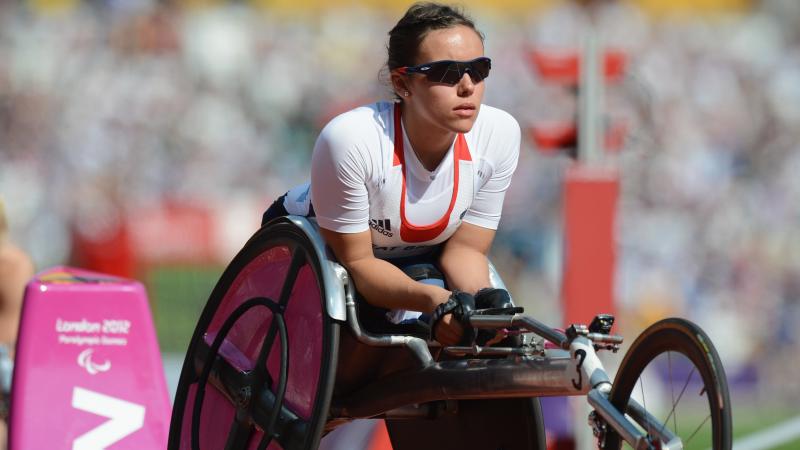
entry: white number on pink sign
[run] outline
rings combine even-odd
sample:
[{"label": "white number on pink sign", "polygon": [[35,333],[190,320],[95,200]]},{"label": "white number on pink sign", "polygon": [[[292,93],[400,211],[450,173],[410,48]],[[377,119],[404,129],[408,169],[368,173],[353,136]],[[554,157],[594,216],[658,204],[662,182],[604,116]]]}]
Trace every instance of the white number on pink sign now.
[{"label": "white number on pink sign", "polygon": [[143,427],[145,414],[145,408],[140,405],[78,387],[73,389],[72,406],[76,409],[109,418],[109,420],[77,438],[73,443],[72,450],[102,450],[117,442]]}]

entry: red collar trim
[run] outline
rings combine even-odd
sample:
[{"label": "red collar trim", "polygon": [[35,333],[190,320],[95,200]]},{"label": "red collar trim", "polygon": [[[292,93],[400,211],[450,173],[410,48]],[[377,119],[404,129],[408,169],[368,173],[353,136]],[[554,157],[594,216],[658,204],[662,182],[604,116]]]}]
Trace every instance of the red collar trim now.
[{"label": "red collar trim", "polygon": [[471,156],[463,134],[459,133],[456,138],[453,155],[454,159],[453,169],[454,173],[453,191],[451,195],[451,200],[447,212],[437,221],[432,224],[423,226],[415,225],[408,221],[405,214],[406,196],[406,178],[404,154],[400,104],[398,102],[394,109],[394,166],[400,165],[402,181],[400,204],[400,216],[401,220],[400,233],[402,241],[418,243],[432,240],[439,236],[447,227],[458,195],[460,161],[471,161]]}]

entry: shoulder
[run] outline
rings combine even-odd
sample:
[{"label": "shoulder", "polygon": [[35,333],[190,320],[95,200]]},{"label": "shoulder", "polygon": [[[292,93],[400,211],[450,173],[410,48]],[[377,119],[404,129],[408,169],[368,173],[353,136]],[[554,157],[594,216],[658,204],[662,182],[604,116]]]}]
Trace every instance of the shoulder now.
[{"label": "shoulder", "polygon": [[475,126],[479,128],[479,131],[487,130],[496,131],[494,130],[520,135],[520,127],[518,121],[509,113],[499,108],[484,104],[482,104]]},{"label": "shoulder", "polygon": [[328,122],[320,133],[320,138],[337,143],[345,143],[349,141],[360,141],[364,139],[376,136],[376,131],[381,131],[386,130],[391,119],[392,103],[386,102],[377,102],[366,105],[360,106],[338,115]]},{"label": "shoulder", "polygon": [[467,137],[471,148],[476,156],[480,158],[487,158],[492,161],[511,159],[515,160],[519,153],[521,138],[521,132],[519,124],[513,116],[504,110],[487,105],[482,105],[480,110],[478,119]]},{"label": "shoulder", "polygon": [[359,178],[365,178],[379,171],[384,158],[381,149],[387,146],[386,141],[389,135],[389,126],[392,116],[391,102],[377,102],[367,105],[358,107],[338,115],[328,122],[321,132],[317,140],[312,157],[312,174],[314,167],[327,168],[336,167],[349,173],[360,174]]}]

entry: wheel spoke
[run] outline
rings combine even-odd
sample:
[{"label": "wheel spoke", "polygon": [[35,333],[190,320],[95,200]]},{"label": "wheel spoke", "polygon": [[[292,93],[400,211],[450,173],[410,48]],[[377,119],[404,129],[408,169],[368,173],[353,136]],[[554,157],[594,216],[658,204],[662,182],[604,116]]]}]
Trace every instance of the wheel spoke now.
[{"label": "wheel spoke", "polygon": [[270,327],[267,334],[262,342],[262,345],[253,370],[253,386],[259,386],[268,381],[271,385],[272,379],[265,366],[266,360],[271,350],[274,343],[275,336],[278,330],[277,320],[277,314],[273,313]]},{"label": "wheel spoke", "polygon": [[[673,400],[672,407],[669,414],[666,419],[662,425],[662,432],[664,427],[669,421],[669,420],[675,413],[676,408],[686,390],[691,379],[696,369],[697,368],[692,364],[692,370],[689,374],[683,387],[679,395],[677,400]],[[677,432],[677,428],[675,431]]]},{"label": "wheel spoke", "polygon": [[276,402],[274,411],[268,423],[268,427],[264,430],[266,434],[271,436],[275,434],[275,425],[279,418],[285,395],[288,373],[289,358],[288,351],[288,336],[285,323],[282,315],[276,315],[278,332],[280,332],[280,339],[281,343],[280,352],[280,363],[278,384],[275,387]]},{"label": "wheel spoke", "polygon": [[306,260],[305,254],[303,250],[299,248],[296,248],[293,254],[289,269],[280,294],[279,302],[282,307],[285,307],[288,301],[300,270],[304,264]]},{"label": "wheel spoke", "polygon": [[[642,406],[645,412],[647,412],[646,400],[645,395],[643,383],[643,377],[642,375],[639,379],[640,388],[642,397]],[[648,429],[644,430],[647,432],[647,436],[650,437],[651,433],[648,426]]]},{"label": "wheel spoke", "polygon": [[231,426],[225,446],[225,450],[234,450],[244,448],[246,447],[250,439],[253,430],[249,423],[243,421],[239,421],[236,417]]},{"label": "wheel spoke", "polygon": [[692,439],[711,417],[710,413],[700,424],[694,431],[686,440],[684,443],[684,445],[688,444]]},{"label": "wheel spoke", "polygon": [[[668,363],[669,369],[669,377],[670,389],[671,393],[672,405],[676,404],[675,400],[674,387],[672,377],[672,371],[671,356],[672,352],[667,352]],[[673,431],[677,434],[677,415],[673,415]],[[665,424],[669,421],[667,420]]]},{"label": "wheel spoke", "polygon": [[269,445],[272,441],[273,437],[270,435],[265,435],[262,439],[258,447],[258,450],[266,450]]}]

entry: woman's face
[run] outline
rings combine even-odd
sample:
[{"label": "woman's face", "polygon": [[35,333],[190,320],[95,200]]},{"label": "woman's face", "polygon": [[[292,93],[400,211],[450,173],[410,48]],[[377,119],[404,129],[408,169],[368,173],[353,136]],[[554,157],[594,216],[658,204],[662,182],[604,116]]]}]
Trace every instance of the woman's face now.
[{"label": "woman's face", "polygon": [[[418,74],[410,74],[403,76],[410,96],[403,96],[406,114],[414,114],[432,126],[452,132],[465,133],[471,129],[477,117],[486,85],[483,81],[475,83],[466,72],[457,84],[451,85],[428,81],[426,77]],[[467,26],[460,25],[454,27],[429,31],[423,39],[419,47],[415,65],[442,60],[469,61],[483,56],[483,44],[478,34]]]}]

